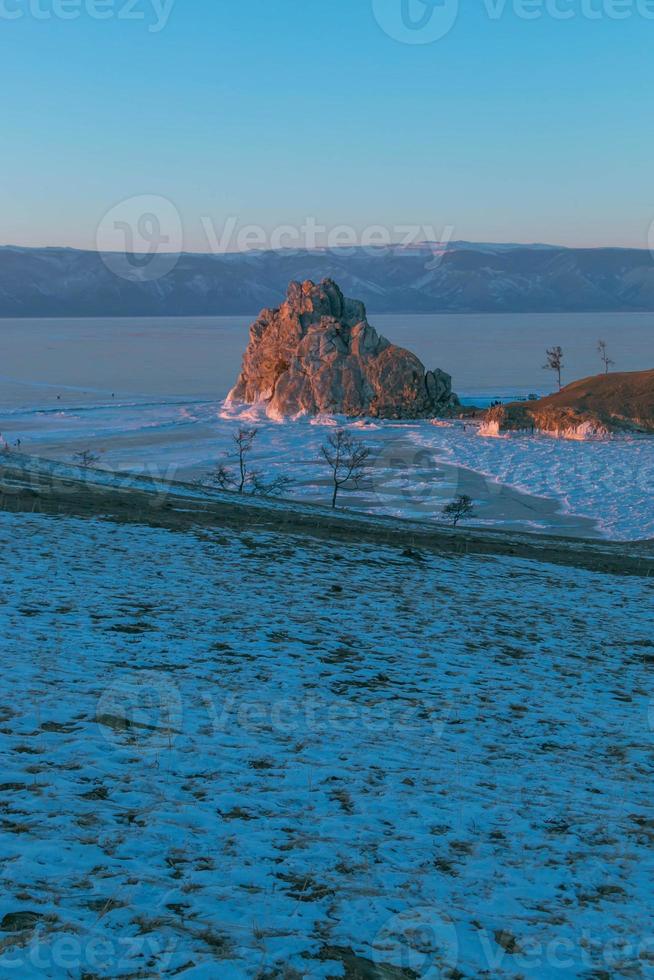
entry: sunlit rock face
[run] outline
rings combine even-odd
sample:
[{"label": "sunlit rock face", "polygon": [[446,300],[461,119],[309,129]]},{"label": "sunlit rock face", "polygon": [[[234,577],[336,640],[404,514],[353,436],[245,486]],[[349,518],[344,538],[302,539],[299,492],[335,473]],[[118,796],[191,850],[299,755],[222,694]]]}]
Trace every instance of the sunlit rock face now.
[{"label": "sunlit rock face", "polygon": [[228,397],[230,403],[264,404],[270,417],[279,417],[328,413],[385,418],[428,418],[447,413],[459,403],[452,391],[450,376],[441,370],[427,371],[415,355],[380,336],[368,322],[364,303],[345,298],[334,281],[327,279],[318,285],[311,281],[290,283],[286,300],[279,309],[265,309],[253,324],[239,379]]}]

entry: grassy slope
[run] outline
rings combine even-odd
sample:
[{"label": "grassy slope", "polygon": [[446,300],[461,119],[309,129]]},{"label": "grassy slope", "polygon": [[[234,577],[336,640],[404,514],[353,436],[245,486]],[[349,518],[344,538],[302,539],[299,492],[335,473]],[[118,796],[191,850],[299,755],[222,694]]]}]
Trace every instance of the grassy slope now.
[{"label": "grassy slope", "polygon": [[601,415],[636,420],[654,426],[654,370],[637,372],[626,372],[595,376],[576,381],[565,387],[562,391],[541,400],[539,406],[550,408],[573,408],[579,411],[595,413]]},{"label": "grassy slope", "polygon": [[504,555],[616,574],[651,577],[654,568],[653,541],[615,542],[461,527],[456,529],[435,523],[376,517],[351,511],[335,511],[296,501],[258,499],[227,493],[202,495],[194,488],[183,484],[159,483],[136,477],[125,477],[123,488],[98,481],[111,478],[106,473],[53,465],[59,476],[37,466],[32,470],[21,467],[23,460],[17,459],[12,466],[0,461],[0,511],[100,517],[120,523],[133,523],[179,531],[201,528],[263,529],[341,542],[356,547],[365,543],[442,553]]},{"label": "grassy slope", "polygon": [[520,422],[527,424],[534,420],[536,427],[549,430],[578,425],[589,419],[611,429],[631,428],[654,433],[654,370],[638,372],[626,372],[594,376],[576,381],[565,387],[559,392],[532,404],[514,403],[505,406],[507,416],[512,423]]}]

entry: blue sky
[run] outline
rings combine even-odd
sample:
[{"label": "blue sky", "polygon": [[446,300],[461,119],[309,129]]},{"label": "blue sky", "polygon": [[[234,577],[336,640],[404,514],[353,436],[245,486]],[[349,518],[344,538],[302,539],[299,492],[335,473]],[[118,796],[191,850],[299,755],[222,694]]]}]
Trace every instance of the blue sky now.
[{"label": "blue sky", "polygon": [[[161,15],[161,0],[129,0],[100,0],[0,0],[0,79],[2,83],[2,242],[93,247],[104,215],[121,200],[148,194],[168,199],[181,215],[185,249],[208,251],[207,226],[219,237],[229,217],[236,226],[261,225],[269,235],[280,223],[300,227],[308,216],[329,229],[345,223],[360,232],[370,226],[423,226],[459,239],[646,247],[654,214],[652,72],[654,41],[653,0],[569,0],[543,0],[538,18],[526,20],[520,10],[538,11],[538,0],[522,8],[508,0],[499,16],[489,17],[492,0],[464,0],[450,32],[429,44],[405,43],[392,36],[404,1],[416,19],[426,10],[421,0],[178,0]],[[552,9],[573,11],[566,21],[552,16]]]}]

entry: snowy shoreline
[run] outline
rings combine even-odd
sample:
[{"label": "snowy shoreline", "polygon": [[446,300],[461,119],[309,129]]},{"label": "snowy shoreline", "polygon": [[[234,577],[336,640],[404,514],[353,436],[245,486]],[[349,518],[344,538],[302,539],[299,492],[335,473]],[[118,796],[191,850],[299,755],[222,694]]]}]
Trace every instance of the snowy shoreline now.
[{"label": "snowy shoreline", "polygon": [[[317,502],[324,500],[324,473],[319,462],[319,450],[327,427],[343,423],[371,446],[375,462],[367,491],[348,495],[348,507],[437,521],[444,503],[477,473],[473,496],[478,500],[478,521],[484,526],[532,529],[551,533],[598,534],[615,541],[654,538],[654,437],[620,437],[606,441],[571,443],[544,435],[511,434],[500,437],[483,437],[474,424],[461,422],[367,422],[333,418],[275,422],[256,410],[227,410],[221,402],[204,400],[139,398],[79,401],[72,393],[59,404],[0,412],[0,429],[9,443],[20,437],[25,452],[68,462],[77,450],[93,448],[109,469],[156,473],[166,479],[193,480],[207,473],[230,447],[232,435],[239,425],[257,426],[260,430],[256,448],[256,464],[273,476],[290,475],[294,482],[292,496]],[[520,497],[522,505],[517,512],[513,504]]]}]

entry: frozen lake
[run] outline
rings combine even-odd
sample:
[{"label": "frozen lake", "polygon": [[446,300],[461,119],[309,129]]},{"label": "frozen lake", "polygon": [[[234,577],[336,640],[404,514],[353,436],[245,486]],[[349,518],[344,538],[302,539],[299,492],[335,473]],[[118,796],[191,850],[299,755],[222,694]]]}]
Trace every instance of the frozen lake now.
[{"label": "frozen lake", "polygon": [[[0,319],[0,407],[11,407],[53,403],[58,395],[76,400],[85,393],[138,397],[180,396],[184,398],[223,399],[237,377],[252,318],[244,317],[211,318],[41,319]],[[597,339],[606,339],[618,370],[640,370],[654,367],[654,314],[511,315],[382,315],[369,317],[374,326],[392,341],[413,350],[429,368],[440,367],[452,374],[454,389],[463,397],[505,397],[552,391],[552,378],[542,369],[545,348],[560,343],[566,354],[565,379],[570,380],[597,373],[601,367],[596,351]]]}]

